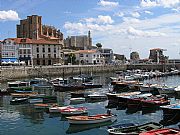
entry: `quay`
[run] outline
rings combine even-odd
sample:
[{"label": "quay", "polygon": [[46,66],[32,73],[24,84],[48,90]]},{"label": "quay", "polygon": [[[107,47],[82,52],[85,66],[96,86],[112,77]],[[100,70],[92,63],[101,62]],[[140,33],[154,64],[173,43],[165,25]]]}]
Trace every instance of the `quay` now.
[{"label": "quay", "polygon": [[71,65],[51,66],[36,66],[32,67],[26,66],[9,66],[3,67],[3,65],[0,69],[0,81],[6,81],[16,79],[24,78],[41,77],[60,76],[72,75],[81,74],[92,74],[97,73],[121,71],[138,69],[143,70],[151,71],[151,70],[155,71],[154,70],[164,71],[172,69],[170,68],[180,69],[180,64],[124,64],[120,65]]}]

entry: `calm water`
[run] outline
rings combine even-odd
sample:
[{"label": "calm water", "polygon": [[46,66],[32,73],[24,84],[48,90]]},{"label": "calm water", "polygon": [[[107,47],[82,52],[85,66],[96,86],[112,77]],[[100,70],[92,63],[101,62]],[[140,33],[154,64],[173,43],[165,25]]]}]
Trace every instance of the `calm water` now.
[{"label": "calm water", "polygon": [[[9,100],[10,102],[11,96],[0,97],[0,135],[17,135],[21,134],[30,135],[64,135],[68,134],[79,135],[94,135],[92,134],[100,135],[98,134],[104,135],[108,134],[106,130],[108,125],[112,124],[108,122],[100,125],[93,125],[87,126],[83,125],[79,126],[70,126],[66,119],[58,114],[54,115],[48,113],[44,110],[38,110],[33,107],[33,105],[25,104],[27,105],[10,105]],[[151,122],[149,121],[159,122],[162,118],[162,111],[157,109],[145,110],[129,110],[125,108],[121,108],[117,109],[116,108],[112,108],[113,113],[117,114],[117,120],[114,124],[119,123],[127,123],[129,122],[140,123]],[[89,108],[89,114],[94,114],[103,113],[107,111],[106,106],[108,105],[108,101],[103,101],[99,102],[88,102],[81,104],[73,105],[76,106],[83,106]],[[48,94],[49,95],[53,94],[57,95],[58,99],[58,104],[63,105],[67,105],[71,103],[69,103],[70,93],[60,92],[53,93],[53,91],[49,90],[39,90],[39,92]],[[180,85],[180,76],[172,76],[164,78],[150,80],[152,82],[165,83],[169,85]],[[101,74],[101,78],[97,78],[96,81],[100,81],[105,85],[104,88],[91,90],[92,91],[96,91],[102,93],[106,93],[108,90],[108,77],[113,75],[107,74],[108,75]],[[176,123],[172,125],[169,125],[169,127],[176,127],[180,123]],[[171,101],[174,102],[179,99],[171,98]]]}]

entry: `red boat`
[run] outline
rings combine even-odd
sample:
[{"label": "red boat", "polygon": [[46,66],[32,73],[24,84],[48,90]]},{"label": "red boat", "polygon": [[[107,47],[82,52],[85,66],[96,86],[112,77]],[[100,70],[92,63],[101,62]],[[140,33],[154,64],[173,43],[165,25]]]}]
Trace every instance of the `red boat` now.
[{"label": "red boat", "polygon": [[180,130],[179,129],[167,128],[163,128],[165,129],[161,129],[153,130],[141,133],[138,135],[180,135]]},{"label": "red boat", "polygon": [[141,100],[142,106],[143,107],[155,107],[163,105],[166,105],[170,103],[170,100],[169,100],[164,97],[159,98],[157,97],[152,97],[145,99]]}]

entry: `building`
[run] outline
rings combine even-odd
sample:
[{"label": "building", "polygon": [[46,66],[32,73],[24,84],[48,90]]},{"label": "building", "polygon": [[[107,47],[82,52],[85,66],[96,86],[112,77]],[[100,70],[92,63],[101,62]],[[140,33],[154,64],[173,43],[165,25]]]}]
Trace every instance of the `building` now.
[{"label": "building", "polygon": [[20,20],[20,24],[18,25],[17,26],[17,38],[27,38],[39,40],[40,39],[45,39],[45,40],[59,43],[63,44],[63,35],[59,30],[52,26],[44,25],[42,23],[42,16],[34,15],[30,16],[27,16],[27,18],[23,20]]},{"label": "building", "polygon": [[2,41],[1,44],[1,62],[2,66],[4,64],[8,65],[6,64],[11,64],[15,62],[18,62],[18,47],[14,41],[9,39],[6,39]]},{"label": "building", "polygon": [[139,58],[139,53],[137,52],[131,52],[130,55],[130,59],[131,63],[139,63],[140,57]]},{"label": "building", "polygon": [[114,61],[114,57],[113,50],[108,48],[98,48],[98,51],[100,51],[102,56],[103,56],[106,64],[109,64],[113,62]]},{"label": "building", "polygon": [[150,52],[149,59],[151,59],[153,63],[154,62],[159,63],[163,63],[167,62],[168,58],[167,56],[164,56],[163,51],[167,51],[165,49],[157,48],[153,48],[155,49],[151,49]]},{"label": "building", "polygon": [[64,40],[64,47],[67,48],[81,50],[91,49],[92,47],[92,40],[90,31],[89,30],[88,35],[74,36],[69,37]]},{"label": "building", "polygon": [[63,63],[63,58],[62,60],[63,53],[61,49],[63,45],[56,42],[48,41],[44,39],[34,40],[36,39],[22,38],[8,38],[3,41],[2,48],[2,52],[3,56],[2,60],[7,62],[9,61],[13,63],[15,62],[15,61],[19,63],[23,62],[27,64],[25,65],[51,65],[59,63]]}]

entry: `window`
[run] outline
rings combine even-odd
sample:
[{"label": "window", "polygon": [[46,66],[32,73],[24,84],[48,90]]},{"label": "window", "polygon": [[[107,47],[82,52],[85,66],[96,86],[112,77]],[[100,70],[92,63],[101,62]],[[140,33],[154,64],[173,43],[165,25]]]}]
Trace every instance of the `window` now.
[{"label": "window", "polygon": [[43,58],[45,58],[45,54],[43,54]]},{"label": "window", "polygon": [[51,54],[48,54],[48,58],[51,58]]},{"label": "window", "polygon": [[54,58],[56,58],[56,54],[54,54]]},{"label": "window", "polygon": [[37,54],[37,58],[39,58],[39,54]]},{"label": "window", "polygon": [[27,55],[24,55],[24,59],[26,56]]},{"label": "window", "polygon": [[24,54],[26,54],[26,49],[24,49]]},{"label": "window", "polygon": [[88,54],[85,56],[88,57]]},{"label": "window", "polygon": [[48,60],[48,65],[51,65],[51,60]]},{"label": "window", "polygon": [[20,49],[19,53],[22,54],[22,50]]},{"label": "window", "polygon": [[48,52],[51,52],[51,48],[48,48]]},{"label": "window", "polygon": [[37,47],[36,50],[36,52],[39,52],[39,47]]},{"label": "window", "polygon": [[45,65],[45,60],[43,60],[43,65]]},{"label": "window", "polygon": [[80,54],[80,57],[83,57],[83,54]]},{"label": "window", "polygon": [[95,54],[94,57],[95,59]]},{"label": "window", "polygon": [[54,48],[54,53],[56,53],[56,48]]},{"label": "window", "polygon": [[43,46],[42,51],[43,52],[45,52],[45,48]]},{"label": "window", "polygon": [[40,61],[38,59],[37,61],[37,65],[40,65]]},{"label": "window", "polygon": [[29,48],[27,51],[28,54],[31,54],[31,52]]}]

